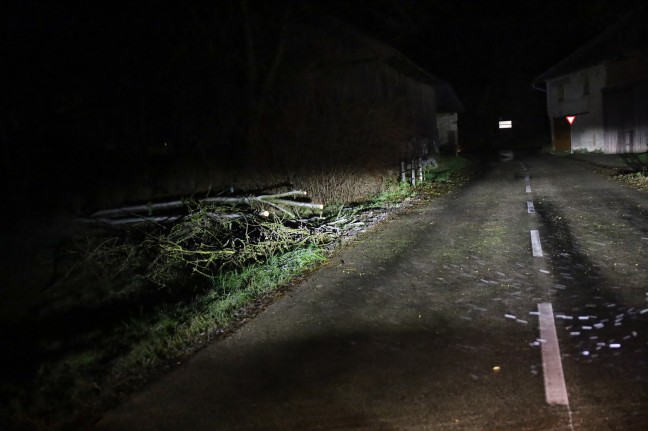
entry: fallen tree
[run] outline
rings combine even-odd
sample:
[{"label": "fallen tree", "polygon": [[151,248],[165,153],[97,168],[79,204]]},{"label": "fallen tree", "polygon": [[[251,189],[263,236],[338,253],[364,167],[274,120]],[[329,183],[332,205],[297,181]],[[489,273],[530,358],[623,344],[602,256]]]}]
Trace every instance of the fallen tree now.
[{"label": "fallen tree", "polygon": [[[283,193],[255,196],[221,196],[209,197],[197,200],[191,199],[155,203],[151,203],[101,210],[90,215],[90,219],[113,225],[117,225],[147,222],[157,223],[177,220],[183,216],[176,215],[154,215],[158,212],[186,208],[196,203],[203,204],[245,205],[251,207],[257,207],[263,209],[258,213],[263,216],[269,215],[266,207],[279,211],[291,217],[296,217],[288,208],[305,208],[323,210],[322,204],[286,199],[292,197],[304,197],[308,195],[305,191],[292,191]],[[235,218],[240,215],[232,214],[213,213],[213,216]]]}]

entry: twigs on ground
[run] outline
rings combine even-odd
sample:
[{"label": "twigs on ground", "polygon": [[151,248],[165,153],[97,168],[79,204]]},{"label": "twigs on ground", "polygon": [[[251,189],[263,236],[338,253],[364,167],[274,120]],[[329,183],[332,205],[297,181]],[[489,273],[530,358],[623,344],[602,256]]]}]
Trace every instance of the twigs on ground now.
[{"label": "twigs on ground", "polygon": [[[319,215],[304,219],[289,218],[285,213],[261,215],[256,211],[241,211],[233,215],[233,208],[220,202],[200,201],[187,203],[187,214],[173,218],[167,216],[165,224],[130,225],[123,223],[124,229],[104,240],[96,238],[75,250],[78,260],[75,271],[78,275],[90,269],[97,279],[112,280],[114,276],[128,273],[128,264],[134,264],[130,269],[140,280],[147,280],[157,286],[174,288],[185,285],[188,278],[197,276],[209,285],[209,280],[223,271],[241,269],[251,264],[264,262],[272,256],[311,245],[325,246],[333,242],[341,232],[341,228],[331,229],[326,227],[327,220]],[[273,203],[277,201],[281,204],[284,198],[296,194],[292,192],[273,195]],[[143,214],[128,218],[150,219]],[[101,212],[102,216],[115,213]]]},{"label": "twigs on ground", "polygon": [[[289,218],[284,212],[263,217],[258,212],[249,211],[232,214],[232,206],[211,202],[191,202],[186,214],[172,219],[168,216],[166,224],[124,225],[126,229],[111,233],[111,237],[89,239],[75,247],[74,254],[76,261],[64,278],[82,278],[89,283],[93,279],[112,284],[123,283],[125,279],[147,281],[156,286],[174,289],[198,283],[208,286],[212,278],[224,271],[242,269],[252,264],[265,262],[272,256],[313,245],[318,247],[329,248],[342,238],[351,236],[365,229],[367,225],[380,218],[381,210],[369,210],[358,207],[343,207],[327,216],[317,215],[304,218]],[[294,193],[273,195],[275,199],[281,199]],[[124,292],[124,286],[115,286],[114,292]],[[187,283],[188,278],[193,278],[195,282]]]},{"label": "twigs on ground", "polygon": [[225,269],[239,269],[250,263],[261,262],[278,253],[291,250],[309,244],[319,244],[330,240],[329,236],[309,229],[304,226],[292,227],[290,221],[274,217],[269,219],[255,215],[244,215],[235,219],[214,217],[210,210],[196,212],[184,221],[173,226],[169,232],[158,237],[158,254],[149,267],[149,279],[160,286],[167,285],[176,275],[186,275],[185,269],[198,274],[209,277]]}]

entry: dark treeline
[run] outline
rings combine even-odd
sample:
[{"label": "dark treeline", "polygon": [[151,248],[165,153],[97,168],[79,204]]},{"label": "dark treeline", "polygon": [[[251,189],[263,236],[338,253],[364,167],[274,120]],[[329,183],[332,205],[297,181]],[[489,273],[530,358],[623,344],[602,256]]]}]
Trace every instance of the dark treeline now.
[{"label": "dark treeline", "polygon": [[[58,186],[65,175],[74,183],[80,179],[104,181],[109,171],[116,176],[129,171],[128,165],[166,154],[191,153],[235,159],[245,137],[245,91],[247,87],[242,9],[239,2],[215,2],[211,5],[162,6],[156,2],[103,3],[89,2],[68,6],[29,2],[17,6],[4,48],[11,60],[3,93],[6,109],[2,116],[3,159],[17,180],[31,182],[27,190],[46,189],[49,182]],[[276,32],[267,24],[261,43],[270,43]],[[258,15],[267,18],[266,24],[275,23],[274,16],[279,9],[270,9]],[[257,55],[264,55],[264,47],[256,46]],[[265,59],[256,59],[261,70]],[[249,27],[259,29],[255,22]]]},{"label": "dark treeline", "polygon": [[[388,48],[342,24],[327,25],[329,13],[313,2],[270,2],[247,0],[224,2],[86,2],[57,4],[32,0],[14,2],[3,23],[4,35],[2,49],[4,58],[3,105],[0,121],[3,183],[16,206],[36,200],[42,205],[66,206],[79,212],[118,201],[149,199],[161,195],[184,194],[232,183],[252,170],[274,170],[278,177],[302,168],[311,170],[362,164],[364,168],[384,168],[387,162],[396,164],[402,142],[424,133],[410,112],[429,109],[418,102],[416,109],[393,101],[410,99],[413,92],[425,94],[380,64],[381,58],[395,55]],[[160,178],[176,176],[187,184],[175,187],[161,186]],[[119,196],[105,196],[121,189]]]}]

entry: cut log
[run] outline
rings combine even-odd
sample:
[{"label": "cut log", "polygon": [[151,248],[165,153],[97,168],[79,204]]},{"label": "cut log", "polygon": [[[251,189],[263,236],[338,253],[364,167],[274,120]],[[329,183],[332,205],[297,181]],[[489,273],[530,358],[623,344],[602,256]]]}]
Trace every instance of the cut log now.
[{"label": "cut log", "polygon": [[[88,219],[83,220],[95,223],[106,224],[114,226],[144,223],[159,223],[159,224],[176,221],[181,219],[186,216],[179,215],[161,216],[150,216],[143,215],[139,216],[115,218],[104,217]],[[239,214],[207,213],[210,217],[226,219],[235,219],[243,217],[243,215]]]},{"label": "cut log", "polygon": [[89,217],[96,218],[107,218],[143,213],[152,214],[153,211],[158,210],[164,210],[181,208],[186,206],[186,201],[179,200],[154,204],[153,203],[130,206],[123,207],[112,209],[101,210],[94,213]]},{"label": "cut log", "polygon": [[[319,204],[289,200],[283,198],[295,196],[307,196],[306,191],[292,191],[288,192],[269,195],[253,196],[229,197],[218,196],[200,199],[197,202],[204,203],[218,203],[234,205],[238,204],[243,205],[252,205],[252,203],[267,204],[286,213],[292,214],[282,206],[287,206],[318,209],[323,209],[323,205]],[[129,216],[146,213],[152,219],[154,211],[159,211],[177,209],[187,206],[189,202],[184,200],[176,200],[174,201],[136,205],[98,211],[89,216],[92,218],[111,218]]]}]

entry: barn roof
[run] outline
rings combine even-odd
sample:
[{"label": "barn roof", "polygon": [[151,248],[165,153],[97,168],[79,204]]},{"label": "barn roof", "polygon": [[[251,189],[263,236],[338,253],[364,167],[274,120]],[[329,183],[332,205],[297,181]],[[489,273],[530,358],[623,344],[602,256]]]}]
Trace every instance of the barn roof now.
[{"label": "barn roof", "polygon": [[631,53],[648,49],[648,28],[646,24],[647,14],[645,8],[625,16],[614,25],[604,32],[534,79],[533,84],[538,85],[558,77],[570,74],[575,71],[611,61]]},{"label": "barn roof", "polygon": [[436,108],[438,112],[464,112],[464,106],[454,91],[450,84],[442,80],[420,67],[398,50],[354,27],[338,19],[328,16],[321,19],[330,25],[337,27],[339,31],[343,31],[363,40],[369,46],[375,50],[377,57],[367,58],[366,61],[373,61],[378,60],[404,75],[422,84],[434,87],[436,96]]},{"label": "barn roof", "polygon": [[383,61],[405,75],[420,82],[428,84],[434,87],[436,91],[436,108],[438,112],[464,112],[464,106],[454,91],[451,85],[426,71],[418,66],[398,51],[393,50],[392,55]]},{"label": "barn roof", "polygon": [[446,113],[449,112],[455,112],[460,113],[464,112],[464,106],[456,94],[451,86],[447,82],[443,81],[439,81],[439,83],[436,87],[437,93],[437,111]]}]

